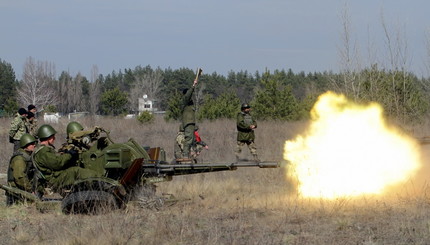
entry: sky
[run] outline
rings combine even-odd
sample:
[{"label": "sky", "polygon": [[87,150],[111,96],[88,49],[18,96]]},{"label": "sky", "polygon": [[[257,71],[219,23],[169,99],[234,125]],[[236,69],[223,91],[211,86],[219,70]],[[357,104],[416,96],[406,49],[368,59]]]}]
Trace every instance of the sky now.
[{"label": "sky", "polygon": [[378,62],[387,62],[384,46],[385,38],[381,22],[385,22],[391,36],[400,31],[407,48],[408,68],[419,75],[424,75],[428,57],[426,39],[430,26],[429,16],[430,0],[362,0],[358,1],[336,0],[127,0],[18,0],[0,0],[0,59],[12,65],[18,79],[21,79],[24,64],[30,56],[37,61],[46,61],[55,65],[57,76],[63,71],[68,71],[72,76],[80,73],[89,77],[93,66],[97,66],[99,73],[105,75],[115,71],[144,66],[178,69],[183,67],[194,69],[202,66],[204,73],[216,73],[225,75],[230,71],[246,71],[251,72],[280,69],[291,69],[295,72],[311,72],[338,71],[343,64],[338,51],[342,48],[342,14],[347,10],[351,26],[351,36],[361,54],[360,63],[365,63],[370,53],[378,53]]}]

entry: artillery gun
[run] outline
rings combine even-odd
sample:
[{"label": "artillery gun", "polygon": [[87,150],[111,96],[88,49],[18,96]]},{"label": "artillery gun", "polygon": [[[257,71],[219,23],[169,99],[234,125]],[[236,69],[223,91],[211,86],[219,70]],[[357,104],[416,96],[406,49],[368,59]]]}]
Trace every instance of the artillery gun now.
[{"label": "artillery gun", "polygon": [[62,198],[55,200],[40,198],[33,194],[7,185],[0,185],[8,194],[27,202],[34,202],[41,207],[45,203],[60,203],[63,213],[97,213],[102,210],[120,208],[125,207],[127,203],[135,198],[135,193],[143,188],[148,195],[155,194],[155,183],[166,181],[171,181],[173,176],[233,170],[243,167],[276,168],[280,165],[275,162],[248,162],[222,163],[206,163],[180,162],[170,163],[166,161],[165,151],[160,147],[142,147],[132,137],[126,143],[114,143],[109,136],[109,131],[97,129],[105,133],[106,137],[93,138],[94,142],[88,150],[80,152],[78,163],[83,167],[103,173],[103,177],[86,179],[77,181],[69,188],[61,193]]}]

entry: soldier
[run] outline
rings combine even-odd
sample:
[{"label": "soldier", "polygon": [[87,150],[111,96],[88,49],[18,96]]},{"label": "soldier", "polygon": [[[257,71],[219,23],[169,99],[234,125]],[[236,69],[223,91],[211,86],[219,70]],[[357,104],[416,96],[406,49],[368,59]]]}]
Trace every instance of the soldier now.
[{"label": "soldier", "polygon": [[[69,150],[75,150],[80,153],[87,150],[91,147],[91,143],[99,139],[100,133],[103,129],[97,126],[93,129],[84,131],[84,127],[78,122],[72,121],[67,125],[66,132],[67,134],[66,141],[59,150],[59,152],[65,152]],[[100,147],[98,148],[104,148],[100,145],[107,144],[106,140],[102,139],[98,143]]]},{"label": "soldier", "polygon": [[184,145],[185,136],[184,135],[184,130],[182,124],[179,125],[179,130],[175,139],[174,146],[174,153],[175,159],[179,159],[182,158]]},{"label": "soldier", "polygon": [[241,112],[238,113],[237,118],[237,128],[238,132],[237,137],[237,146],[235,154],[236,154],[236,160],[239,160],[239,155],[242,150],[242,146],[246,144],[250,151],[253,156],[254,161],[259,161],[256,146],[254,141],[255,139],[255,135],[254,131],[257,127],[257,123],[250,114],[251,106],[246,103],[241,104]]},{"label": "soldier", "polygon": [[55,152],[54,144],[56,131],[52,126],[44,124],[38,130],[37,136],[38,136],[40,143],[36,148],[33,154],[33,162],[35,166],[40,172],[43,178],[53,190],[59,192],[73,184],[76,180],[85,179],[93,177],[101,177],[101,174],[95,171],[75,166],[76,162],[79,157],[77,151],[73,150],[68,151],[67,153],[61,154]]},{"label": "soldier", "polygon": [[195,127],[194,138],[195,139],[193,145],[191,149],[192,149],[191,154],[194,158],[195,157],[199,156],[202,150],[204,149],[208,150],[209,148],[209,146],[203,141],[202,141],[198,131],[199,129],[200,128],[196,125]]},{"label": "soldier", "polygon": [[27,110],[28,112],[32,112],[35,116],[36,115],[37,109],[33,104],[29,104],[31,105],[28,105]]},{"label": "soldier", "polygon": [[184,145],[182,158],[186,159],[190,159],[190,149],[192,145],[194,140],[195,118],[195,110],[193,101],[192,96],[194,92],[195,88],[197,84],[197,79],[195,79],[191,88],[192,89],[184,89],[183,92],[184,95],[182,103],[182,124],[184,128]]},{"label": "soldier", "polygon": [[14,150],[12,151],[16,152],[20,147],[20,139],[24,134],[29,132],[28,131],[26,125],[27,116],[27,112],[24,108],[20,108],[11,123],[11,125],[9,133],[9,142],[14,144]]},{"label": "soldier", "polygon": [[29,106],[28,104],[27,110],[30,114],[30,112],[33,113],[34,117],[31,123],[32,123],[32,129],[33,127],[36,131],[34,135],[33,135],[34,137],[36,133],[37,135],[37,117],[36,119],[37,107],[36,109],[35,105],[31,104]]},{"label": "soldier", "polygon": [[[33,192],[33,185],[34,169],[31,158],[31,155],[35,148],[37,140],[33,136],[29,134],[24,134],[20,139],[20,148],[13,155],[10,160],[7,175],[8,185],[29,192]],[[6,204],[11,205],[20,201],[17,199],[6,192]]]},{"label": "soldier", "polygon": [[37,134],[37,124],[34,113],[33,113],[29,111],[27,117],[26,125],[28,133],[32,135],[32,136],[36,136]]}]

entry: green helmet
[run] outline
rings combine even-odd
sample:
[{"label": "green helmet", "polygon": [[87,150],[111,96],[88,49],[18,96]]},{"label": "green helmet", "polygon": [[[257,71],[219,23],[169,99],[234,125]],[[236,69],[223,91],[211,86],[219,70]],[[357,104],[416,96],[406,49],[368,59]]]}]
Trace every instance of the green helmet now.
[{"label": "green helmet", "polygon": [[73,121],[74,122],[70,122],[67,126],[66,130],[67,134],[68,135],[75,132],[80,131],[82,131],[84,129],[82,125],[80,123]]},{"label": "green helmet", "polygon": [[51,125],[45,124],[38,129],[37,136],[40,139],[48,138],[57,133],[54,128]]},{"label": "green helmet", "polygon": [[243,103],[241,106],[241,110],[249,108],[251,108],[249,104],[247,103]]},{"label": "green helmet", "polygon": [[28,145],[32,143],[37,142],[37,141],[34,136],[31,135],[27,133],[25,134],[23,134],[20,139],[20,146],[21,148],[25,148]]}]

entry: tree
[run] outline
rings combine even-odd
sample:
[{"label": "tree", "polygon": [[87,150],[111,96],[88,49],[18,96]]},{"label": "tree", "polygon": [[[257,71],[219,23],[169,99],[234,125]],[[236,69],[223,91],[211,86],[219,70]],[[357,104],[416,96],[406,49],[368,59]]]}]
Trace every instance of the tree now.
[{"label": "tree", "polygon": [[94,65],[91,70],[91,77],[89,95],[89,110],[93,115],[97,113],[99,110],[98,106],[99,104],[100,97],[101,91],[101,83],[103,79],[103,78],[100,74],[99,76],[98,67]]},{"label": "tree", "polygon": [[144,111],[142,112],[138,115],[137,120],[142,124],[149,124],[154,122],[155,118],[155,117],[151,112],[147,111]]},{"label": "tree", "polygon": [[291,86],[281,86],[280,82],[275,80],[269,80],[267,81],[262,81],[263,89],[258,91],[254,99],[251,103],[253,110],[254,114],[256,118],[269,119],[296,120],[298,120],[300,115],[300,110],[299,105],[297,101],[292,92]]},{"label": "tree", "polygon": [[127,95],[126,93],[121,91],[117,86],[116,88],[105,91],[102,95],[100,105],[101,103],[101,109],[103,114],[116,116],[127,112],[127,106],[128,100]]},{"label": "tree", "polygon": [[166,120],[171,120],[169,119],[177,120],[181,119],[182,115],[182,109],[181,111],[182,104],[182,100],[183,94],[177,91],[176,91],[173,96],[172,95],[168,101],[168,108],[166,112],[165,119]]},{"label": "tree", "polygon": [[132,111],[137,111],[138,107],[138,99],[145,94],[151,99],[155,100],[159,91],[163,78],[162,72],[160,68],[154,70],[149,66],[143,68],[139,66],[134,69],[133,76],[135,81],[133,86],[130,92],[130,103]]},{"label": "tree", "polygon": [[55,83],[55,65],[46,61],[36,61],[31,57],[29,57],[24,65],[23,78],[19,85],[18,91],[19,99],[20,103],[24,105],[33,104],[39,107],[43,107],[47,105],[56,105],[58,101],[58,95],[54,85]]},{"label": "tree", "polygon": [[341,36],[342,44],[338,50],[340,57],[340,62],[342,79],[342,83],[333,83],[333,85],[337,85],[334,90],[338,92],[342,93],[354,99],[354,100],[358,100],[360,96],[360,86],[362,81],[359,75],[360,68],[358,54],[358,46],[355,40],[352,40],[351,25],[350,17],[348,12],[348,8],[345,3],[345,6],[341,16],[342,30]]},{"label": "tree", "polygon": [[17,82],[13,68],[10,64],[0,59],[0,109],[4,110],[5,114],[11,115],[18,110],[18,104],[15,102]]},{"label": "tree", "polygon": [[218,97],[214,99],[211,95],[207,95],[204,101],[204,103],[200,108],[198,115],[198,119],[209,119],[211,120],[221,118],[235,118],[236,115],[240,106],[240,101],[236,94],[232,92],[225,92]]},{"label": "tree", "polygon": [[161,101],[160,105],[161,109],[165,108],[169,108],[169,102],[174,95],[180,91],[186,88],[190,88],[195,77],[195,71],[187,68],[181,68],[177,70],[173,70],[169,68],[165,70],[163,75],[164,79],[162,83],[157,97]]}]

